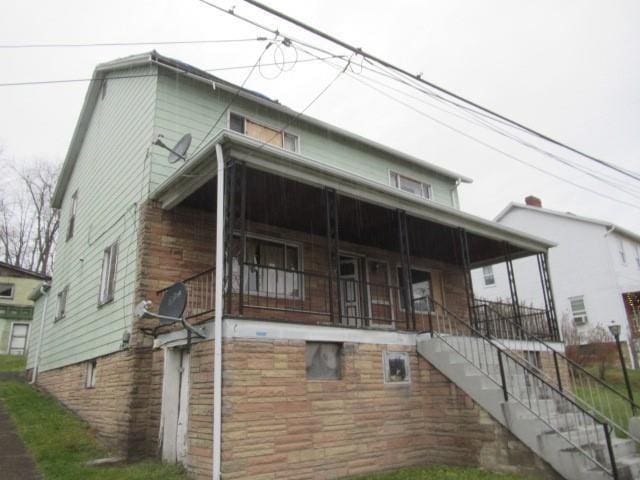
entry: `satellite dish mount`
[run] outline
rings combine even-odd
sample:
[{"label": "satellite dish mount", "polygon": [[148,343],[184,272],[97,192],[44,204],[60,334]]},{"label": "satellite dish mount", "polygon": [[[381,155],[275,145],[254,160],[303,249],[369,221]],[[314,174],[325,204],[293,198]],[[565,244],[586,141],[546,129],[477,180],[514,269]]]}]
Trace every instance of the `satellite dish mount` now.
[{"label": "satellite dish mount", "polygon": [[158,313],[154,313],[149,311],[152,302],[144,300],[136,306],[135,313],[139,318],[156,318],[160,320],[161,325],[167,325],[180,322],[186,330],[201,338],[207,338],[202,328],[195,327],[186,322],[184,315],[187,302],[188,294],[185,284],[180,282],[173,285],[165,291],[159,307]]},{"label": "satellite dish mount", "polygon": [[180,160],[186,161],[186,155],[191,143],[192,139],[191,134],[187,133],[177,142],[173,148],[168,147],[161,139],[165,137],[162,134],[158,135],[156,139],[153,144],[158,146],[170,152],[167,159],[169,163],[173,164]]}]

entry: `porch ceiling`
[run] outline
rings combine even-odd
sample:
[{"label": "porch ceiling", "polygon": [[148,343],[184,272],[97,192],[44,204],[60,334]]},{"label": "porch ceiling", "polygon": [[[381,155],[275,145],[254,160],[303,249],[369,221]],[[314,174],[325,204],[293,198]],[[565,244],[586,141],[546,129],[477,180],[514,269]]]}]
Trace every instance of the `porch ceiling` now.
[{"label": "porch ceiling", "polygon": [[[186,205],[209,209],[215,208],[215,186],[209,181],[215,177],[215,155],[212,150],[217,142],[225,146],[225,154],[245,161],[252,172],[248,177],[248,218],[253,220],[302,231],[324,235],[326,222],[321,186],[328,186],[336,189],[340,196],[340,236],[343,240],[356,242],[366,239],[366,243],[387,248],[397,242],[394,209],[404,209],[409,215],[409,234],[412,254],[419,255],[428,250],[430,257],[457,263],[457,252],[451,249],[457,228],[463,228],[469,233],[469,244],[472,267],[502,261],[504,241],[510,245],[512,257],[517,258],[545,251],[556,244],[551,242],[446,206],[419,198],[341,170],[323,165],[312,159],[275,147],[236,133],[224,130],[213,139],[208,146],[192,158],[152,194],[152,198],[160,201],[164,208],[172,208],[182,202]],[[264,196],[250,195],[260,190],[277,193]]]}]

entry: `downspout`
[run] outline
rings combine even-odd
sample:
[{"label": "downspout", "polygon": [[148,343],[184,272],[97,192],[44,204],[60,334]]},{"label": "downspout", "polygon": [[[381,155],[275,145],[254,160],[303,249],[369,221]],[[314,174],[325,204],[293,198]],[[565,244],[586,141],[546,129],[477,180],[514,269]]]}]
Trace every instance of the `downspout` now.
[{"label": "downspout", "polygon": [[42,345],[44,335],[46,314],[48,299],[48,291],[50,287],[44,283],[40,288],[40,293],[45,297],[44,300],[43,311],[41,317],[40,329],[39,334],[38,346],[35,359],[35,365],[34,365],[32,378],[30,384],[35,384],[37,379],[39,368]]},{"label": "downspout", "polygon": [[215,278],[214,353],[213,398],[213,423],[212,476],[213,480],[219,480],[221,471],[221,429],[222,357],[222,336],[224,275],[224,180],[225,168],[222,147],[219,143],[215,146],[217,166],[217,196],[216,219],[216,259],[215,263],[216,269]]}]

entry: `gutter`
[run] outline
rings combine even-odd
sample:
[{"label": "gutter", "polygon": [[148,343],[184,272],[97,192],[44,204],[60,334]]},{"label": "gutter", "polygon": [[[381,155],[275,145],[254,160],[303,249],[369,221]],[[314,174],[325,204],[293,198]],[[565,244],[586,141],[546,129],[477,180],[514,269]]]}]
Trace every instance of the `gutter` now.
[{"label": "gutter", "polygon": [[[41,317],[40,328],[37,352],[36,351],[35,363],[33,369],[32,380],[31,378],[30,384],[35,384],[36,382],[39,369],[40,359],[44,335],[46,315],[48,302],[48,292],[50,289],[50,284],[44,284],[40,287],[39,292],[34,292],[28,296],[31,298],[33,296],[37,298],[44,295],[44,302],[43,309]],[[32,294],[36,293],[36,295]]]},{"label": "gutter", "polygon": [[222,370],[222,322],[223,310],[224,236],[224,200],[225,166],[222,147],[220,143],[216,143],[215,147],[217,163],[217,196],[216,219],[216,257],[214,319],[214,356],[213,393],[213,418],[212,479],[219,480],[221,471],[221,420]]}]

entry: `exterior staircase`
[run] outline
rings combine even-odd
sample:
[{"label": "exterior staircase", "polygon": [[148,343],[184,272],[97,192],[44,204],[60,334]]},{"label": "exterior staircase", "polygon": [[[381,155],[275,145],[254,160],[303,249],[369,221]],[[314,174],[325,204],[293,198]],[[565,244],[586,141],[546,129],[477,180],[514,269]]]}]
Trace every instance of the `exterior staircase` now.
[{"label": "exterior staircase", "polygon": [[[549,464],[563,477],[570,480],[640,479],[640,457],[634,440],[618,437],[606,416],[583,404],[565,388],[554,382],[541,371],[528,363],[522,353],[506,347],[504,342],[483,334],[449,312],[443,311],[432,322],[431,332],[418,335],[417,348],[419,353],[487,411],[500,423]],[[527,350],[534,345],[528,344]]]}]

